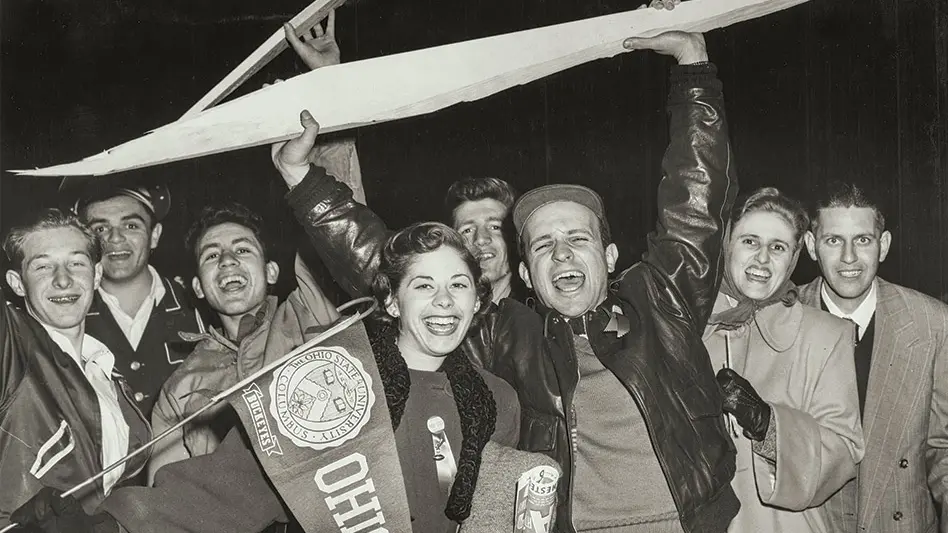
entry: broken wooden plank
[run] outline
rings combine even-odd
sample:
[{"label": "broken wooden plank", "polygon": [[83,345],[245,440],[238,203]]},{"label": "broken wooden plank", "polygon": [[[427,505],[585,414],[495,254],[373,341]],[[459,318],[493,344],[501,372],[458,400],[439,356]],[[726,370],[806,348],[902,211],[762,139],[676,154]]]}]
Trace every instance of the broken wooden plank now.
[{"label": "broken wooden plank", "polygon": [[649,37],[672,29],[703,32],[776,12],[808,0],[694,0],[680,4],[674,11],[644,9],[322,68],[265,88],[162,127],[146,135],[80,161],[46,168],[13,172],[36,176],[101,175],[275,142],[295,137],[302,131],[298,117],[301,109],[309,109],[319,122],[324,133],[430,113],[461,102],[476,100],[587,62],[625,52],[622,43],[628,37]]},{"label": "broken wooden plank", "polygon": [[[282,26],[207,93],[178,120],[189,118],[214,105],[224,99],[241,84],[252,76],[288,47]],[[305,34],[317,23],[323,20],[331,10],[345,3],[346,0],[316,0],[289,21],[298,37]]]}]

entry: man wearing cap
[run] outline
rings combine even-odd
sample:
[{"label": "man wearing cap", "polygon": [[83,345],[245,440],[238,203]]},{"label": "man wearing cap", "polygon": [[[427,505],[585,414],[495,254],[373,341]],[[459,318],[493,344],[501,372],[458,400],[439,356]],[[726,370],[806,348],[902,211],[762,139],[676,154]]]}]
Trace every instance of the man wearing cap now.
[{"label": "man wearing cap", "polygon": [[[545,186],[526,193],[513,208],[513,220],[521,245],[521,277],[536,291],[540,304],[535,312],[506,297],[471,344],[465,344],[468,354],[515,386],[522,405],[521,448],[549,453],[564,469],[558,492],[557,530],[625,533],[724,532],[740,506],[730,486],[735,467],[735,450],[723,422],[721,395],[701,337],[719,285],[724,231],[736,192],[720,82],[707,58],[703,35],[669,31],[653,38],[627,40],[626,48],[649,49],[675,57],[669,98],[670,142],[663,163],[664,177],[658,189],[659,221],[643,260],[609,283],[619,252],[611,240],[601,197],[588,188],[572,185]],[[346,186],[307,163],[307,153],[318,135],[318,125],[308,112],[302,112],[303,135],[272,151],[275,166],[291,190],[287,198],[338,282],[352,293],[365,294],[388,230],[373,212],[355,202]],[[496,350],[515,341],[517,349]],[[516,353],[516,358],[494,356],[501,353]]]},{"label": "man wearing cap", "polygon": [[87,332],[107,345],[116,357],[116,370],[126,377],[133,391],[133,397],[145,414],[149,417],[161,386],[179,364],[187,357],[193,346],[180,338],[178,332],[205,333],[205,326],[183,285],[161,276],[149,262],[153,250],[157,247],[162,231],[161,221],[170,209],[170,195],[166,186],[157,184],[110,184],[103,186],[89,185],[80,192],[74,209],[98,237],[102,246],[103,277],[87,317]]}]

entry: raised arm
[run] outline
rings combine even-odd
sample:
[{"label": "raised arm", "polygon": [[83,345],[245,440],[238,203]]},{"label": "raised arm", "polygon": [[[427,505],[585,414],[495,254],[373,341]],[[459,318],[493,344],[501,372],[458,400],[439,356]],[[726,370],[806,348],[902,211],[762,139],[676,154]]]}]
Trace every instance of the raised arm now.
[{"label": "raised arm", "polygon": [[727,127],[721,83],[716,77],[716,67],[709,63],[703,36],[679,32],[669,32],[651,39],[629,39],[625,46],[637,49],[649,49],[675,57],[679,64],[672,69],[668,106],[670,142],[663,160],[663,176],[658,189],[659,214],[656,229],[648,236],[648,247],[644,260],[676,291],[676,300],[700,331],[704,328],[711,311],[719,285],[722,260],[722,244],[730,210],[737,194],[737,185]]},{"label": "raised arm", "polygon": [[272,157],[275,166],[290,189],[287,199],[296,217],[311,238],[312,243],[338,284],[352,296],[368,295],[372,281],[377,271],[381,250],[389,234],[388,229],[378,216],[364,205],[355,201],[350,187],[326,173],[324,169],[309,163],[310,153],[316,143],[319,126],[308,111],[303,111],[300,119],[305,131],[300,137],[273,146]]}]

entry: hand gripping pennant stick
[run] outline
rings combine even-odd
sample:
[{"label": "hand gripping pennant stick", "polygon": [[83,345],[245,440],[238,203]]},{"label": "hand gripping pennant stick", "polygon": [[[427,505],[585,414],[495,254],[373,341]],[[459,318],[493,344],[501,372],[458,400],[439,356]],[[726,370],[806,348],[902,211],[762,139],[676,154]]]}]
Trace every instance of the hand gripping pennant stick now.
[{"label": "hand gripping pennant stick", "polygon": [[[139,448],[133,451],[96,474],[63,493],[61,497],[69,496],[99,479],[112,470],[148,449],[162,439],[191,421],[232,394],[285,363],[290,359],[303,353],[324,342],[357,322],[362,320],[376,310],[378,305],[376,299],[369,297],[362,297],[347,302],[338,308],[339,312],[360,304],[368,304],[366,310],[340,320],[323,332],[280,358],[268,364],[256,372],[223,391],[212,397],[208,403],[190,415],[152,439]],[[5,533],[16,528],[19,524],[14,523],[2,529],[0,533]]]}]

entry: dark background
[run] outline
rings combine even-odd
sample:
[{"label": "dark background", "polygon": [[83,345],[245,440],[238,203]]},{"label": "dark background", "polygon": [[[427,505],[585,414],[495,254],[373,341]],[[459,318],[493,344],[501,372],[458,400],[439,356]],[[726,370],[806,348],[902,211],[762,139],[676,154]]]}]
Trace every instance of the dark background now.
[{"label": "dark background", "polygon": [[[817,185],[831,179],[853,180],[881,196],[894,239],[893,251],[880,272],[888,279],[939,297],[948,292],[944,262],[948,245],[948,3],[943,0],[816,0],[786,11],[707,34],[711,59],[720,66],[743,191],[772,184],[806,201]],[[19,218],[54,202],[58,179],[14,177],[5,170],[67,162],[91,155],[176,119],[307,1],[212,0],[4,0],[0,9],[0,146],[0,227],[4,232]],[[452,181],[465,176],[497,175],[525,190],[544,183],[571,182],[589,185],[603,194],[625,267],[638,258],[656,215],[654,198],[667,136],[664,108],[669,60],[649,53],[639,52],[591,63],[488,98],[429,115],[355,130],[369,203],[393,227],[440,215],[441,195]],[[361,0],[338,11],[337,33],[345,62],[631,9],[637,2],[611,1],[475,0]],[[128,173],[168,181],[175,204],[154,262],[167,275],[192,273],[181,243],[183,231],[203,205],[218,200],[237,200],[265,213],[277,240],[290,251],[300,239],[282,198],[284,187],[271,167],[267,148],[255,148]],[[301,73],[303,67],[288,50],[237,93],[257,89],[261,83]],[[802,259],[794,279],[806,282],[818,272],[810,259]],[[281,291],[292,282],[285,255]]]}]

